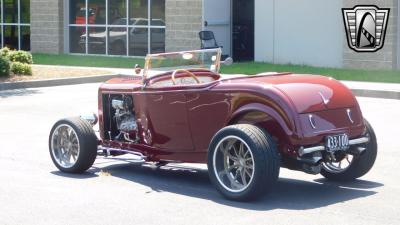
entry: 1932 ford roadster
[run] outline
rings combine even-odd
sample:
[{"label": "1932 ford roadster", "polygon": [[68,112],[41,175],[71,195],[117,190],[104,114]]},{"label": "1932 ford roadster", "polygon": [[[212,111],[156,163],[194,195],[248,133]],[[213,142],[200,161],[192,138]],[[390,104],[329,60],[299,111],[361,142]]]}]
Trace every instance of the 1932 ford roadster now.
[{"label": "1932 ford roadster", "polygon": [[[219,75],[221,53],[220,49],[203,50],[147,55],[141,77],[137,76],[111,79],[100,86],[98,94],[98,116],[69,118],[60,120],[52,127],[49,139],[50,154],[54,163],[61,171],[71,173],[82,173],[91,167],[98,155],[116,156],[123,154],[134,154],[143,161],[164,163],[173,162],[207,163],[211,182],[227,198],[237,200],[247,200],[256,198],[273,186],[278,178],[280,167],[303,171],[312,174],[321,174],[328,179],[343,181],[353,180],[366,174],[373,166],[377,153],[377,143],[373,129],[363,117],[356,99],[348,88],[339,82],[329,77],[313,75],[303,75],[287,73],[270,73],[230,78],[224,78]],[[92,127],[98,122],[100,130],[97,137]]]}]

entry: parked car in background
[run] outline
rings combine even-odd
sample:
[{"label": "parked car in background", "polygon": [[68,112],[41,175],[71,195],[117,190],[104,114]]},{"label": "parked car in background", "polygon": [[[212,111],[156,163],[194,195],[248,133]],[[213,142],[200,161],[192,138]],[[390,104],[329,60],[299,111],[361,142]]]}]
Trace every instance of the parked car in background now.
[{"label": "parked car in background", "polygon": [[[148,37],[148,29],[144,27],[148,26],[148,19],[144,18],[133,18],[129,20],[129,25],[134,26],[128,28],[128,32],[125,27],[117,27],[128,23],[126,18],[120,18],[110,25],[108,34],[109,54],[124,55],[126,54],[127,46],[131,49],[142,52],[146,55],[147,51],[149,38]],[[161,29],[153,28],[151,34],[151,47],[154,53],[164,52],[165,48],[165,29]],[[95,52],[96,50],[104,51],[105,45],[107,38],[107,32],[105,31],[98,32],[94,31],[90,31],[89,35],[88,44]],[[156,26],[165,26],[165,22],[160,19],[153,19],[152,24]],[[82,34],[79,43],[83,48],[86,42],[87,34]],[[129,45],[127,45],[127,40],[129,40]]]}]

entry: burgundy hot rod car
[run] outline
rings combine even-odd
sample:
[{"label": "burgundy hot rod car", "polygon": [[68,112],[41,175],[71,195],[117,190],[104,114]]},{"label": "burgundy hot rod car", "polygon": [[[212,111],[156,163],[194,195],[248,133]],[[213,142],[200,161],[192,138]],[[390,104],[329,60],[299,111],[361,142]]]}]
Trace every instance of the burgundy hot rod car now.
[{"label": "burgundy hot rod car", "polygon": [[[218,73],[222,63],[220,49],[192,51],[148,55],[141,76],[115,78],[106,82],[100,86],[98,94],[98,116],[78,117],[59,120],[52,128],[49,139],[50,154],[54,163],[61,171],[71,173],[82,173],[91,167],[98,155],[115,156],[123,154],[133,154],[144,162],[157,162],[161,165],[170,162],[207,163],[211,181],[225,197],[236,200],[254,199],[267,191],[278,179],[280,167],[303,171],[312,174],[321,174],[328,179],[343,181],[353,180],[366,174],[373,166],[377,153],[377,143],[373,129],[363,117],[356,99],[348,88],[341,83],[329,77],[323,76],[286,73],[266,73],[253,76],[223,77]],[[92,128],[99,121],[99,135]]]}]

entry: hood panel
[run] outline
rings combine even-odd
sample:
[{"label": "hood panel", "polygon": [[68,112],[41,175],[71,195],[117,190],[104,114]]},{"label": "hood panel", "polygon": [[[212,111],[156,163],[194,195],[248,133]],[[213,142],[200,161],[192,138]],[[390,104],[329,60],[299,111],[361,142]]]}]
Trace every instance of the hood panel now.
[{"label": "hood panel", "polygon": [[288,97],[298,113],[304,113],[349,107],[352,107],[356,105],[355,98],[350,90],[340,82],[328,77],[315,75],[310,75],[282,74],[284,75],[262,76],[251,77],[239,79],[242,83],[245,79],[245,82],[263,84],[271,86],[271,85]]},{"label": "hood panel", "polygon": [[121,77],[113,78],[101,84],[100,89],[104,91],[112,91],[131,92],[136,90],[140,90],[142,86],[141,77],[137,76],[131,76],[129,77]]}]

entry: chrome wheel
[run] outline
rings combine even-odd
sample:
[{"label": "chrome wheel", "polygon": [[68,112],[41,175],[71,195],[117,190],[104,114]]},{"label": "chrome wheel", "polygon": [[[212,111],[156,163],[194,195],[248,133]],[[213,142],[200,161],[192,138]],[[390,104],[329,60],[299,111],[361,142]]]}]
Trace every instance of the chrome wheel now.
[{"label": "chrome wheel", "polygon": [[252,181],[254,176],[255,166],[253,154],[249,147],[247,143],[240,138],[236,136],[227,136],[220,141],[217,145],[214,152],[213,157],[213,167],[215,175],[219,183],[227,190],[234,192],[240,192],[246,189],[250,185]]},{"label": "chrome wheel", "polygon": [[324,162],[322,165],[325,170],[332,173],[341,173],[347,170],[351,165],[353,161],[354,157],[353,155],[347,154],[346,155],[342,160],[338,161]]},{"label": "chrome wheel", "polygon": [[73,128],[69,125],[65,124],[61,124],[55,128],[53,133],[51,137],[51,152],[55,160],[58,165],[64,168],[69,168],[73,167],[76,163],[80,152],[80,148],[79,141],[77,134]]}]

